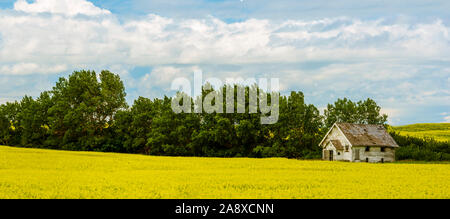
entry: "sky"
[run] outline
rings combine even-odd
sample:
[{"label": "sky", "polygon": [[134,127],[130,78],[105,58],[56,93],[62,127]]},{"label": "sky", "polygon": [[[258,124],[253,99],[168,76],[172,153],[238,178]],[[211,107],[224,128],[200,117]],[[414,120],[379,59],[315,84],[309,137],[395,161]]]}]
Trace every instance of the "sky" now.
[{"label": "sky", "polygon": [[0,0],[0,103],[19,100],[25,95],[38,96],[40,92],[51,89],[59,77],[65,77],[74,71],[84,69],[99,71],[106,69],[120,75],[125,84],[129,105],[139,96],[154,98],[172,94],[171,83],[177,77],[192,77],[194,71],[202,71],[205,77],[216,77],[224,80],[229,77],[279,78],[282,93],[287,94],[291,91],[303,91],[306,97],[306,101],[322,109],[337,99],[346,97],[355,101],[372,98],[382,107],[383,113],[389,114],[389,123],[395,125],[422,123],[450,122],[450,12],[450,1],[407,0],[369,0],[365,1],[349,0],[336,1],[266,0],[97,0],[90,1],[84,0]]}]

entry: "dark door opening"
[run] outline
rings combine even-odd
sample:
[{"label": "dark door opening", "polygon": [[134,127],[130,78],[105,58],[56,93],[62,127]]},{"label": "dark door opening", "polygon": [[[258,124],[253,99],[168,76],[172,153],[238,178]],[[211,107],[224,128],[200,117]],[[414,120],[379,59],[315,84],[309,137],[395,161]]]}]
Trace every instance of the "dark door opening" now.
[{"label": "dark door opening", "polygon": [[359,149],[355,149],[354,151],[355,155],[354,157],[356,157],[354,159],[356,160],[360,160],[360,150]]},{"label": "dark door opening", "polygon": [[333,150],[330,150],[329,153],[329,157],[330,161],[331,161],[335,160],[333,158],[334,153]]}]

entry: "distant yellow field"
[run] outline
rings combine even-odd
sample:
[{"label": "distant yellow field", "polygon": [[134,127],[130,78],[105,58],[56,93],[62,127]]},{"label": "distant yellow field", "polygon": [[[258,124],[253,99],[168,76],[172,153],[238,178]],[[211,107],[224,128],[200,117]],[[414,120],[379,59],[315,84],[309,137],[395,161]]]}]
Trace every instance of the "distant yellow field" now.
[{"label": "distant yellow field", "polygon": [[404,135],[408,135],[413,137],[426,138],[433,138],[438,141],[450,141],[450,123],[429,123],[427,124],[417,124],[401,126],[393,127],[394,130],[400,132],[400,134]]},{"label": "distant yellow field", "polygon": [[153,198],[162,198],[166,199],[185,198],[344,198],[450,198],[450,164],[409,164],[405,163],[383,164],[351,163],[318,161],[304,161],[284,159],[214,158],[201,158],[161,157],[107,153],[81,152],[72,152],[4,147],[0,147],[0,198]]}]

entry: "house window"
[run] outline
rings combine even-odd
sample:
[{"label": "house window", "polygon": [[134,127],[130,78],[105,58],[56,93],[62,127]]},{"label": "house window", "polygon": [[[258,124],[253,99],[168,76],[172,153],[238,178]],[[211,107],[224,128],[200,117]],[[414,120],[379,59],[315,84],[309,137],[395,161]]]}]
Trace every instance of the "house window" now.
[{"label": "house window", "polygon": [[341,155],[341,153],[339,152],[336,154]]},{"label": "house window", "polygon": [[369,162],[369,158],[366,158],[366,162]]},{"label": "house window", "polygon": [[349,152],[349,146],[345,146],[345,152]]},{"label": "house window", "polygon": [[370,150],[370,147],[366,147],[365,150],[367,152],[371,151]]},{"label": "house window", "polygon": [[385,152],[385,147],[381,147],[381,152]]}]

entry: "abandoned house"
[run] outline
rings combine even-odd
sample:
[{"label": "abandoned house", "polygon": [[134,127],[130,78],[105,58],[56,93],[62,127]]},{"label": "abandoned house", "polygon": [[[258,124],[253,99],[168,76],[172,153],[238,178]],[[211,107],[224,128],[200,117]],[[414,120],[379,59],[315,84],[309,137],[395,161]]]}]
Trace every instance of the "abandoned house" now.
[{"label": "abandoned house", "polygon": [[364,162],[391,162],[395,161],[395,149],[399,147],[395,141],[386,130],[383,125],[352,124],[348,123],[335,123],[328,132],[320,143],[319,146],[323,148],[323,152],[322,156],[324,160],[337,161]]}]

